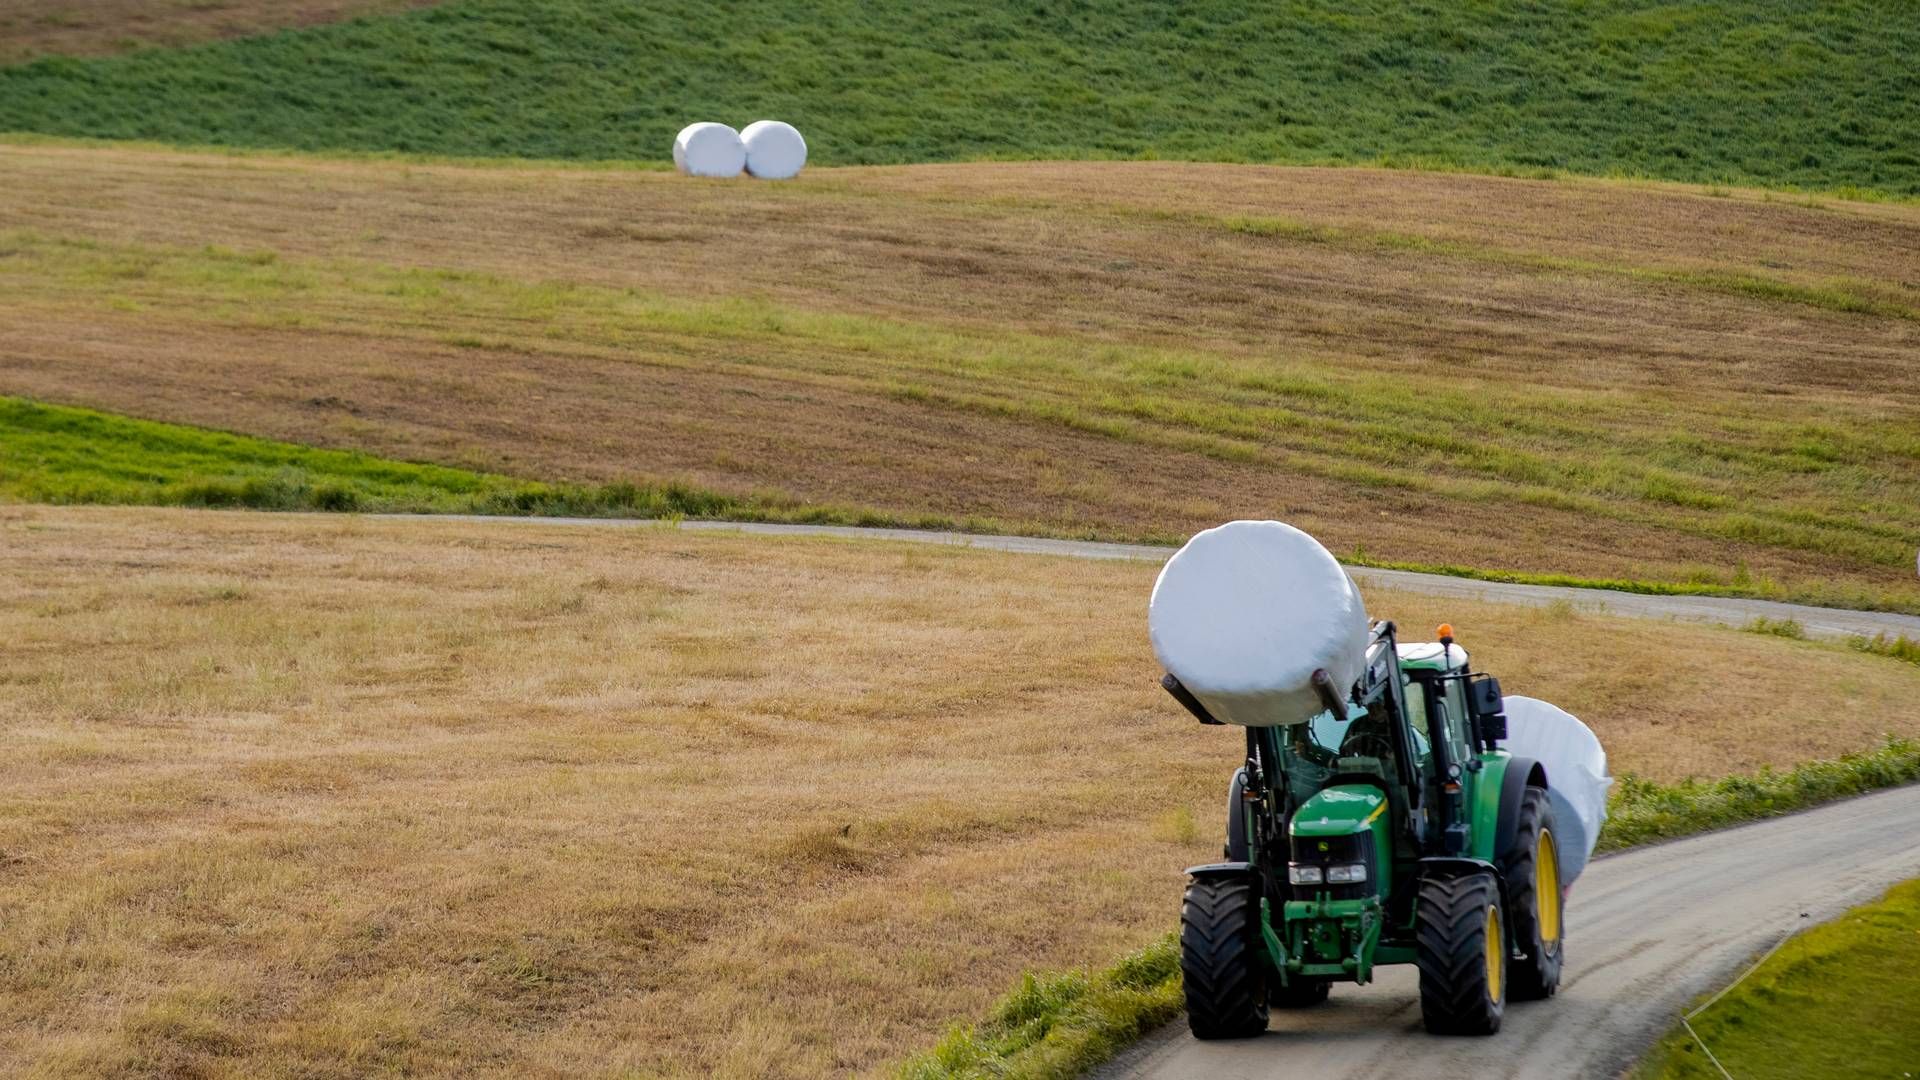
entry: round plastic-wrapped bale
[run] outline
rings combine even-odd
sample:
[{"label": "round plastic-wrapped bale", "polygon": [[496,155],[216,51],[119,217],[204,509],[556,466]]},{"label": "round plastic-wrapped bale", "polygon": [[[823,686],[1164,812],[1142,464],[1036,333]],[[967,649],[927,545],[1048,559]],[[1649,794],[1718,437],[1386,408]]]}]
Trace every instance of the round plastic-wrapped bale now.
[{"label": "round plastic-wrapped bale", "polygon": [[764,179],[789,179],[799,174],[807,159],[807,144],[797,129],[781,121],[759,119],[742,130],[741,135],[746,151],[745,167],[752,177]]},{"label": "round plastic-wrapped bale", "polygon": [[1570,883],[1580,874],[1592,853],[1606,815],[1606,799],[1612,780],[1607,771],[1606,755],[1596,736],[1584,723],[1550,703],[1524,696],[1504,696],[1504,709],[1508,724],[1508,736],[1500,745],[1511,754],[1540,761],[1546,772],[1555,823],[1562,837],[1560,849],[1562,879]]},{"label": "round plastic-wrapped bale", "polygon": [[745,168],[746,150],[740,134],[727,125],[709,122],[698,122],[683,128],[674,141],[672,154],[676,169],[683,174],[698,177],[736,177]]},{"label": "round plastic-wrapped bale", "polygon": [[1152,593],[1148,622],[1154,652],[1164,667],[1218,720],[1249,727],[1302,723],[1325,708],[1311,680],[1315,671],[1324,668],[1336,688],[1352,686],[1364,663],[1370,625],[1359,592],[1343,568],[1326,549],[1306,533],[1277,521],[1235,521],[1197,534],[1164,565]]}]

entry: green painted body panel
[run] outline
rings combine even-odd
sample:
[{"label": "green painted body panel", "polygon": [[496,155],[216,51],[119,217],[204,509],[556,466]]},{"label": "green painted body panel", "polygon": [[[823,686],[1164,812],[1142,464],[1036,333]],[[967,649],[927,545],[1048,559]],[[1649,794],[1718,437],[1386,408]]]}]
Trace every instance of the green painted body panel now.
[{"label": "green painted body panel", "polygon": [[1373,868],[1376,894],[1383,897],[1390,894],[1395,885],[1394,850],[1391,821],[1392,815],[1383,796],[1382,809],[1371,817],[1369,825],[1373,832],[1373,843],[1377,866]]},{"label": "green painted body panel", "polygon": [[1468,856],[1492,862],[1496,851],[1500,803],[1507,767],[1512,757],[1505,749],[1479,753],[1482,768],[1468,774],[1465,806],[1471,829]]},{"label": "green painted body panel", "polygon": [[1324,899],[1287,901],[1283,908],[1283,937],[1290,949],[1284,964],[1287,974],[1347,978],[1361,984],[1369,983],[1385,918],[1378,895],[1359,898],[1338,900]]},{"label": "green painted body panel", "polygon": [[1375,947],[1373,960],[1375,966],[1389,966],[1399,964],[1412,964],[1417,962],[1417,948],[1381,944]]}]

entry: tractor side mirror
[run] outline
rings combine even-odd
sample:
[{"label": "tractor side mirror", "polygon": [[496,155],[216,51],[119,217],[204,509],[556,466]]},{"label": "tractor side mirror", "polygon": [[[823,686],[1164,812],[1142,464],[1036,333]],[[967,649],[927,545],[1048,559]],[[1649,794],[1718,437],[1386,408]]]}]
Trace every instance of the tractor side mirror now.
[{"label": "tractor side mirror", "polygon": [[1483,717],[1503,713],[1503,699],[1498,680],[1490,676],[1473,680],[1469,683],[1470,707],[1474,715]]},{"label": "tractor side mirror", "polygon": [[1483,677],[1468,682],[1468,699],[1469,707],[1482,739],[1489,745],[1506,738],[1508,733],[1501,690],[1497,678]]}]

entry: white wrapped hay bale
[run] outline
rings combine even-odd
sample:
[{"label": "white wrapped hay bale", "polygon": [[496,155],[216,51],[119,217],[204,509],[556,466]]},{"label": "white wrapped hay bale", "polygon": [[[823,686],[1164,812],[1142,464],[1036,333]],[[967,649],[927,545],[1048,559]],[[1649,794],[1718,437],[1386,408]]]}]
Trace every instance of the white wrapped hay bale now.
[{"label": "white wrapped hay bale", "polygon": [[1606,797],[1613,780],[1608,774],[1605,752],[1594,733],[1581,721],[1550,703],[1524,696],[1504,696],[1504,709],[1508,723],[1508,735],[1501,746],[1515,756],[1535,759],[1545,768],[1557,831],[1560,835],[1559,851],[1562,880],[1572,882],[1590,859],[1606,814]]},{"label": "white wrapped hay bale", "polygon": [[1303,722],[1325,708],[1310,679],[1315,670],[1324,668],[1341,694],[1362,674],[1370,626],[1358,589],[1332,555],[1308,534],[1277,521],[1235,521],[1197,534],[1167,562],[1155,585],[1149,607],[1149,629],[1154,651],[1162,665],[1220,721],[1247,726],[1272,726]]},{"label": "white wrapped hay bale", "polygon": [[807,157],[807,144],[797,129],[781,121],[759,120],[748,125],[740,134],[746,150],[745,167],[751,176],[763,179],[789,179],[797,175],[805,165]]},{"label": "white wrapped hay bale", "polygon": [[687,126],[680,131],[673,144],[673,159],[676,169],[683,174],[698,177],[736,177],[745,168],[746,150],[740,134],[727,125],[709,122],[699,122]]}]

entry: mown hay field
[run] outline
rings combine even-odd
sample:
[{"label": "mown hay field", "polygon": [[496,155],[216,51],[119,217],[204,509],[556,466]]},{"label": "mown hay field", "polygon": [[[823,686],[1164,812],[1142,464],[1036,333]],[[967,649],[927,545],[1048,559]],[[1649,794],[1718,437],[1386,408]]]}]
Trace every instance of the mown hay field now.
[{"label": "mown hay field", "polygon": [[[1235,732],[1196,726],[1159,692],[1143,626],[1153,567],[912,546],[623,528],[173,510],[12,507],[0,512],[0,831],[0,1074],[49,1076],[642,1075],[795,1076],[882,1070],[997,998],[1023,969],[1103,964],[1172,926],[1184,866],[1217,852],[1221,792],[1240,751]],[[1521,609],[1373,591],[1371,609],[1418,632],[1444,616],[1509,690],[1559,701],[1594,724],[1622,770],[1665,780],[1791,763],[1875,745],[1883,731],[1920,735],[1920,667],[1837,647],[1710,627],[1625,620],[1575,608]]]},{"label": "mown hay field", "polygon": [[1390,561],[1628,580],[1870,606],[1920,609],[1912,540],[1920,530],[1920,289],[1912,278],[1920,208],[1591,182],[1542,182],[1391,172],[1149,164],[1049,164],[817,170],[795,184],[702,183],[646,172],[412,164],[19,143],[0,155],[0,393],[543,480],[677,480],[730,497],[821,503],[1024,531],[1173,539],[1232,516],[1280,517],[1306,526],[1341,554]]}]

